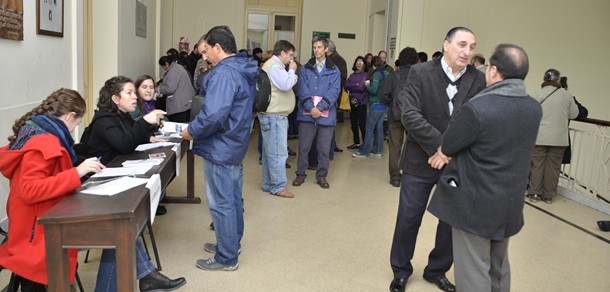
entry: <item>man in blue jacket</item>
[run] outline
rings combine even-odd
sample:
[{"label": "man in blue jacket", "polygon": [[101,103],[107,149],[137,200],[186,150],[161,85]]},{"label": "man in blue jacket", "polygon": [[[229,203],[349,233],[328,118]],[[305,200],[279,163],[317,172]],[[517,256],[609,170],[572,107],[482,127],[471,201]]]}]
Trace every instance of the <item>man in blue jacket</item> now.
[{"label": "man in blue jacket", "polygon": [[251,126],[253,104],[256,91],[255,87],[258,71],[257,62],[245,53],[237,54],[236,44],[233,34],[227,26],[218,26],[213,28],[200,39],[203,44],[201,53],[214,65],[214,69],[205,76],[199,94],[206,97],[196,117],[182,133],[183,138],[194,140],[193,153],[203,157],[206,189],[206,194],[215,229],[217,244],[207,243],[203,246],[206,251],[216,254],[210,258],[197,260],[197,267],[206,270],[217,270],[232,271],[238,269],[238,255],[244,228],[242,195],[243,173],[243,160],[247,149]]},{"label": "man in blue jacket", "polygon": [[308,166],[308,156],[315,138],[318,154],[318,164],[316,170],[316,181],[323,189],[328,189],[330,186],[326,179],[328,174],[330,146],[336,122],[336,102],[338,98],[341,86],[341,78],[339,68],[325,55],[328,48],[328,42],[327,38],[316,36],[312,41],[314,56],[301,68],[298,84],[297,96],[299,100],[299,108],[297,118],[299,122],[299,138],[296,177],[292,184],[294,186],[299,186],[304,183]]}]

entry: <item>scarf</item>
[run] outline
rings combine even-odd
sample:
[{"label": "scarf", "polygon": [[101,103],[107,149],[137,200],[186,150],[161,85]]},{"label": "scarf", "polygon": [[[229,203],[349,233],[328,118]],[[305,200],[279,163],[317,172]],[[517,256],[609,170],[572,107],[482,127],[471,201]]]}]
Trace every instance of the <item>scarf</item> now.
[{"label": "scarf", "polygon": [[73,165],[76,161],[76,156],[74,151],[72,147],[74,144],[74,142],[67,127],[64,122],[60,120],[53,116],[41,115],[32,116],[31,121],[46,131],[55,136],[59,139],[62,147],[69,153]]},{"label": "scarf", "polygon": [[143,101],[143,103],[144,113],[146,114],[154,110],[155,110],[154,103],[154,101],[152,100],[148,101]]}]

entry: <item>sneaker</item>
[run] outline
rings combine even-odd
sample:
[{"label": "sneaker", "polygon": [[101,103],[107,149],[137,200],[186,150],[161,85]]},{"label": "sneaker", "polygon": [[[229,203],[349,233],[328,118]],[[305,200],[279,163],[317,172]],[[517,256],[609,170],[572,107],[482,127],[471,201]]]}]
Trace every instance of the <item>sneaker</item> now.
[{"label": "sneaker", "polygon": [[540,197],[538,195],[534,194],[527,194],[526,197],[526,199],[532,203],[536,203],[540,201]]},{"label": "sneaker", "polygon": [[553,199],[549,198],[540,198],[541,202],[542,200],[543,202],[548,204],[552,204]]},{"label": "sneaker", "polygon": [[352,153],[352,157],[357,158],[365,158],[368,156],[363,154],[362,154],[358,152],[353,154]]},{"label": "sneaker", "polygon": [[381,153],[372,153],[371,155],[375,157],[382,157],[383,154]]},{"label": "sneaker", "polygon": [[[217,244],[211,243],[205,243],[204,246],[204,250],[209,253],[215,253]],[[238,255],[242,254],[241,253],[241,248],[239,248],[238,251]]]},{"label": "sneaker", "polygon": [[202,259],[197,260],[196,265],[199,268],[204,270],[215,271],[234,271],[238,269],[238,262],[234,265],[226,265],[216,262],[215,257],[210,257],[212,258],[206,259],[208,260]]},{"label": "sneaker", "polygon": [[354,144],[347,146],[347,149],[358,149],[360,146],[360,144]]}]

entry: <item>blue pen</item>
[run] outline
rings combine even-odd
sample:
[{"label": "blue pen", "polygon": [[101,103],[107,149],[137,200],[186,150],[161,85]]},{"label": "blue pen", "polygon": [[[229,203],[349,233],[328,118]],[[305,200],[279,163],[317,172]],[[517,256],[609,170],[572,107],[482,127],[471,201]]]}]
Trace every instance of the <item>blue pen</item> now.
[{"label": "blue pen", "polygon": [[98,156],[97,158],[98,162],[101,161],[102,156]]}]

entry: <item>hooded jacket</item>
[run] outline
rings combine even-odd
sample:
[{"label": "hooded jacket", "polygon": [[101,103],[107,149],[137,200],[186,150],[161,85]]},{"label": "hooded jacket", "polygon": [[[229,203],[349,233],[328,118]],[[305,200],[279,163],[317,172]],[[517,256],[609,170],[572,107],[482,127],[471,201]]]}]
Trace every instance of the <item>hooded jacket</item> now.
[{"label": "hooded jacket", "polygon": [[[7,203],[7,213],[10,221],[8,241],[0,246],[0,265],[23,277],[35,282],[44,284],[48,284],[45,246],[44,227],[37,223],[38,218],[80,186],[81,182],[77,170],[73,167],[69,153],[61,146],[58,138],[48,133],[32,136],[20,150],[9,150],[9,145],[0,148],[0,173],[10,180],[10,191]],[[73,282],[76,269],[77,251],[72,249],[68,251],[70,278]]]},{"label": "hooded jacket", "polygon": [[189,134],[193,137],[194,142],[192,152],[207,160],[221,165],[238,165],[242,163],[247,149],[251,128],[253,104],[256,93],[256,83],[258,75],[258,67],[256,61],[243,52],[226,58],[217,63],[203,79],[200,95],[205,96],[204,101],[198,114],[188,127]]}]

